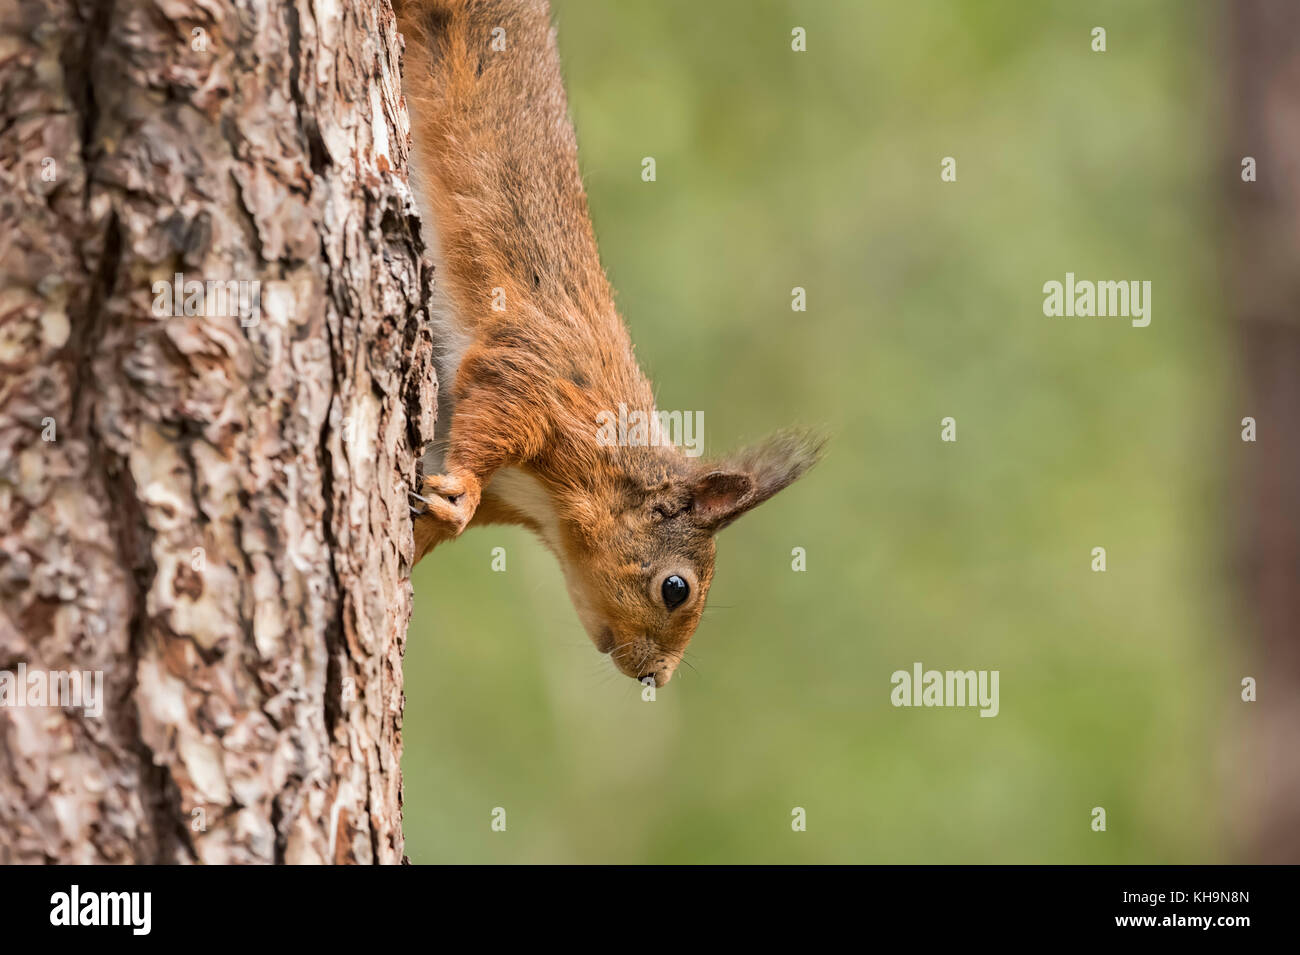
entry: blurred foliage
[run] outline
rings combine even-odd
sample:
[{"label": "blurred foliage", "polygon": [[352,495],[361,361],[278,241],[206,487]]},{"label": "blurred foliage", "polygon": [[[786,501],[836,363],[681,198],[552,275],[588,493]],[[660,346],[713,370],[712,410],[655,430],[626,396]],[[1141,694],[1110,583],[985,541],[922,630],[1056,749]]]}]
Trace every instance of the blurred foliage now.
[{"label": "blurred foliage", "polygon": [[[810,477],[721,534],[718,577],[689,661],[652,705],[589,644],[569,604],[554,560],[522,530],[475,529],[420,564],[406,666],[405,768],[407,849],[414,862],[1211,862],[1229,857],[1219,753],[1239,684],[1220,508],[1238,431],[1214,246],[1213,20],[1194,2],[728,2],[556,0],[565,75],[602,255],[661,408],[702,409],[710,451],[719,453],[786,423],[824,424],[833,436],[828,459]],[[889,674],[912,665],[1001,670],[1001,713],[891,707]],[[1139,330],[1123,319],[1044,318],[1042,284],[1069,271],[1083,278],[1152,280],[1153,323]],[[957,158],[958,182],[940,183],[941,157]],[[941,443],[939,420],[956,417],[959,442]],[[1108,573],[1089,570],[1093,546],[1108,548]],[[1091,52],[1090,29],[1107,28],[1109,52]],[[808,312],[791,312],[791,287],[807,288]],[[1090,831],[1091,807],[1106,807],[1108,832]],[[790,51],[794,25],[807,28],[807,53]],[[793,806],[808,810],[808,832],[791,832]],[[642,156],[656,157],[658,181],[640,180]],[[488,828],[495,806],[507,808],[507,833]],[[807,573],[791,572],[794,546],[807,548]],[[490,570],[495,546],[507,549],[507,573]]]}]

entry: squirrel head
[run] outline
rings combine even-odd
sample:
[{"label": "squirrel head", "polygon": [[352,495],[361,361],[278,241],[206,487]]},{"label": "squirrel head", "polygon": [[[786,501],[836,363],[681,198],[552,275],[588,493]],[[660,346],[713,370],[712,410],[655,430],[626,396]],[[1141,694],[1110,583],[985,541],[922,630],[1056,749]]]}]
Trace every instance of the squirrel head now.
[{"label": "squirrel head", "polygon": [[714,570],[716,533],[799,478],[819,459],[824,441],[805,432],[783,432],[726,459],[709,463],[687,458],[675,450],[636,449],[645,453],[624,461],[595,496],[589,490],[564,508],[563,545],[557,549],[573,604],[596,647],[610,657],[621,672],[640,681],[651,676],[658,687],[667,684],[679,664],[703,612]]}]

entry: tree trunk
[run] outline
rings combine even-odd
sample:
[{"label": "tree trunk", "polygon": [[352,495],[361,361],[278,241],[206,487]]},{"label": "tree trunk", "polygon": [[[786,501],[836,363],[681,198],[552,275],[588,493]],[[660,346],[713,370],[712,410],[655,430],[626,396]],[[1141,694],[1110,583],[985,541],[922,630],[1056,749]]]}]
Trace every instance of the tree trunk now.
[{"label": "tree trunk", "polygon": [[[401,660],[411,603],[408,498],[419,448],[431,438],[436,389],[423,304],[431,281],[405,176],[409,125],[400,94],[399,42],[389,4],[378,0],[4,0],[0,16],[0,669],[12,677],[0,711],[0,862],[401,862]],[[102,673],[102,716],[85,693],[42,706],[34,686],[75,671],[89,689]]]},{"label": "tree trunk", "polygon": [[[1293,0],[1243,0],[1225,4],[1224,17],[1229,38],[1229,145],[1231,166],[1229,288],[1244,357],[1245,394],[1240,414],[1257,419],[1257,441],[1241,445],[1244,462],[1240,495],[1243,562],[1247,616],[1256,636],[1257,673],[1258,697],[1246,719],[1245,777],[1254,792],[1244,814],[1250,821],[1248,859],[1257,862],[1295,862],[1300,859],[1300,763],[1296,758],[1300,728],[1300,10]],[[1246,156],[1256,160],[1257,182],[1242,181],[1241,163]]]}]

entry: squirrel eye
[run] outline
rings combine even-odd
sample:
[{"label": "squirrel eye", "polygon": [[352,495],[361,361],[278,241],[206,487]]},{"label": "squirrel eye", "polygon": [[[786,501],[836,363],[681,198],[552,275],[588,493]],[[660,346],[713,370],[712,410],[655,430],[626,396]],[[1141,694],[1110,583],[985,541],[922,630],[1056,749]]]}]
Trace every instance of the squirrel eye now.
[{"label": "squirrel eye", "polygon": [[682,604],[688,597],[690,593],[689,584],[681,577],[674,574],[664,579],[661,588],[662,597],[667,608],[671,610]]}]

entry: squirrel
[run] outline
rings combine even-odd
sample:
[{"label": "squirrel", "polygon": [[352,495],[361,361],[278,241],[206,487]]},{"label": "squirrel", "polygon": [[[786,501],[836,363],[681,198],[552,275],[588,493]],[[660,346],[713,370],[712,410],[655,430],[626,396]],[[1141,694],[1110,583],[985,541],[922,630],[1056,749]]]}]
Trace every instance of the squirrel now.
[{"label": "squirrel", "polygon": [[432,319],[440,340],[438,437],[421,461],[422,485],[412,496],[415,559],[474,525],[515,524],[531,529],[560,562],[572,604],[595,646],[627,676],[662,687],[670,680],[699,622],[714,572],[715,533],[798,478],[819,459],[825,439],[807,431],[784,431],[727,459],[705,463],[660,440],[622,447],[597,440],[597,416],[625,406],[655,416],[653,390],[639,366],[601,265],[578,160],[547,0],[393,0],[405,47],[403,88],[412,129],[411,185],[425,224],[425,243],[436,267]]}]

